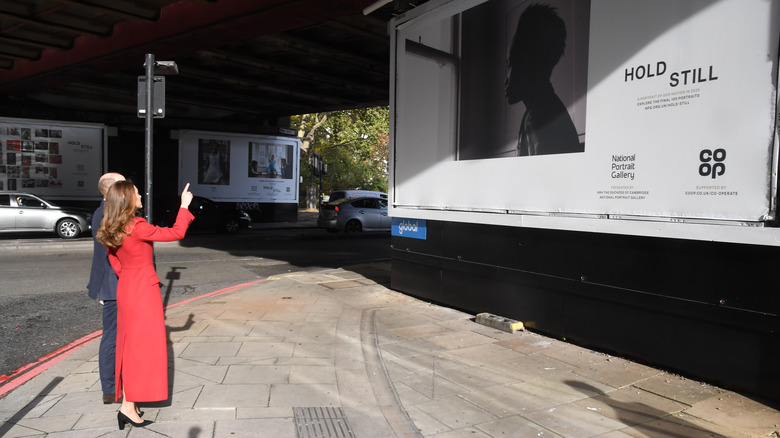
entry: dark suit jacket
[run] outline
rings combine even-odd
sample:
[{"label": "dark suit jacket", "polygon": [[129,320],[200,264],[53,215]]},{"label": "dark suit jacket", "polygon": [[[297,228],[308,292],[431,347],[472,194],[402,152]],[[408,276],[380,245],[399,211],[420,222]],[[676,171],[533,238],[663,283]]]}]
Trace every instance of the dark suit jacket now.
[{"label": "dark suit jacket", "polygon": [[107,249],[96,240],[95,236],[100,226],[102,220],[105,200],[100,205],[93,214],[92,223],[93,245],[93,256],[89,282],[87,286],[89,298],[103,300],[116,300],[116,294],[118,278],[109,261]]}]

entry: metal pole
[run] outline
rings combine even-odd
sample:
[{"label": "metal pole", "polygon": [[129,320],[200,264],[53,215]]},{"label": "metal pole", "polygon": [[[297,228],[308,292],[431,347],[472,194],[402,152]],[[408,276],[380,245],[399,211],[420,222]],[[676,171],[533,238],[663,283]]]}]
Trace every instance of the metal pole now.
[{"label": "metal pole", "polygon": [[145,217],[148,223],[152,223],[152,158],[153,136],[153,107],[153,89],[155,58],[154,54],[146,54],[145,63],[146,78],[145,85],[146,102],[145,113],[145,175],[146,179],[145,190]]},{"label": "metal pole", "polygon": [[321,207],[322,203],[323,195],[323,177],[322,173],[323,171],[322,167],[322,162],[320,159],[319,164],[319,182],[318,197],[319,203],[318,208]]}]

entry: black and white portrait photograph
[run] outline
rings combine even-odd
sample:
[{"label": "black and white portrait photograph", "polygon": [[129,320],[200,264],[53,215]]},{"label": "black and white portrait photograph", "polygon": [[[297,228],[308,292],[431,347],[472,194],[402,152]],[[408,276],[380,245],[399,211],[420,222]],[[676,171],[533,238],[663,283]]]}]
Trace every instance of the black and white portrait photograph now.
[{"label": "black and white portrait photograph", "polygon": [[465,11],[461,17],[461,74],[458,160],[532,156],[583,152],[585,148],[585,103],[587,91],[587,73],[589,18],[589,1],[559,0],[542,1],[494,0]]}]

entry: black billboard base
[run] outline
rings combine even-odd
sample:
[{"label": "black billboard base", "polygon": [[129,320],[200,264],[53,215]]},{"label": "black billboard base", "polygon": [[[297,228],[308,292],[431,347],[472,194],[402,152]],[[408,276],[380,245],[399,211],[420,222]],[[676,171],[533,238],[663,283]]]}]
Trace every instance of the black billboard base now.
[{"label": "black billboard base", "polygon": [[776,290],[780,248],[742,245],[470,224],[429,220],[426,241],[392,236],[391,288],[407,294],[471,313],[487,312],[522,321],[526,328],[596,350],[620,356],[727,387],[780,401],[780,338],[779,297],[770,290]]}]

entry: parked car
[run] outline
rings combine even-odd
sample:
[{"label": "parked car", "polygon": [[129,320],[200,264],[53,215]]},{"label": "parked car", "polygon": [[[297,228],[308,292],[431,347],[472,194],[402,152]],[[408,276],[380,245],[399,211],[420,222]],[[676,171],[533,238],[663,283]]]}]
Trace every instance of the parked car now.
[{"label": "parked car", "polygon": [[[194,196],[189,208],[195,219],[190,226],[190,230],[197,231],[236,233],[249,227],[251,223],[251,218],[247,212],[231,208],[204,197]],[[154,223],[159,226],[172,226],[177,216],[180,204],[180,197],[159,199],[152,207],[152,214],[155,218]]]},{"label": "parked car", "polygon": [[388,200],[377,197],[359,197],[357,198],[345,198],[332,202],[324,203],[320,209],[317,223],[319,228],[324,228],[331,232],[343,231],[350,233],[365,231],[389,231],[391,227],[391,219],[388,215]]},{"label": "parked car", "polygon": [[91,230],[92,211],[85,209],[62,207],[35,195],[28,193],[2,191],[0,195],[0,233],[35,232],[56,232],[62,239],[71,239]]}]

